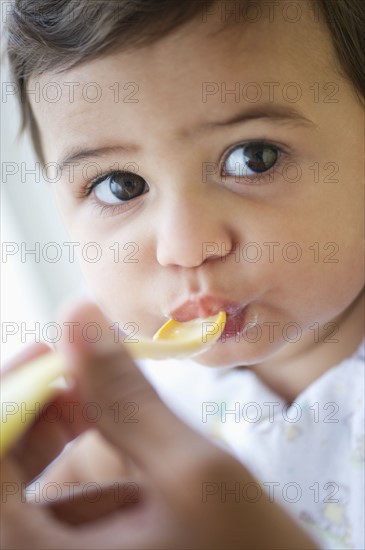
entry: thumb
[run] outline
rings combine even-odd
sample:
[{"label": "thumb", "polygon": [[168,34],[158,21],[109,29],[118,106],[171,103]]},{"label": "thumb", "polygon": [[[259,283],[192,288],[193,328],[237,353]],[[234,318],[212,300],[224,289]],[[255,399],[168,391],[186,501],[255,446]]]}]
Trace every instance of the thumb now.
[{"label": "thumb", "polygon": [[[163,460],[168,457],[169,462],[185,463],[191,456],[192,444],[201,445],[202,438],[175,416],[162,401],[154,389],[142,374],[128,353],[125,345],[120,342],[115,342],[115,334],[111,324],[94,303],[82,303],[67,315],[67,321],[75,327],[73,343],[64,338],[61,342],[61,353],[65,353],[83,402],[83,416],[95,427],[117,448],[130,456],[142,470],[156,476],[160,472],[166,479],[166,466]],[[87,328],[94,327],[95,331],[92,337],[95,341],[91,343]],[[99,336],[94,338],[96,331]]]}]

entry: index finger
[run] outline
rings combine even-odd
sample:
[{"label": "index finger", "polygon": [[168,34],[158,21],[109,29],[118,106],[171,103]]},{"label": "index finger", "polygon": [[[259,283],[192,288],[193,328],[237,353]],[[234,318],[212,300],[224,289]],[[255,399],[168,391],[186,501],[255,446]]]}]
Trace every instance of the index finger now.
[{"label": "index finger", "polygon": [[[124,347],[114,341],[106,318],[95,304],[85,303],[79,305],[68,313],[67,320],[77,322],[72,345],[65,339],[61,340],[62,351],[66,355],[81,396],[84,401],[93,404],[98,412],[98,419],[95,425],[108,440],[121,451],[125,452],[142,470],[152,476],[166,478],[173,474],[173,468],[166,468],[166,460],[177,465],[182,464],[186,465],[193,460],[191,451],[192,447],[198,451],[202,447],[201,453],[210,444],[175,415],[164,403],[156,391],[142,374]],[[99,327],[103,338],[94,343],[87,342],[83,334],[82,327],[92,320]]]},{"label": "index finger", "polygon": [[24,364],[42,355],[51,351],[51,349],[46,343],[40,342],[42,343],[36,343],[26,347],[4,364],[1,368],[1,376],[6,375],[11,372],[20,367]]}]

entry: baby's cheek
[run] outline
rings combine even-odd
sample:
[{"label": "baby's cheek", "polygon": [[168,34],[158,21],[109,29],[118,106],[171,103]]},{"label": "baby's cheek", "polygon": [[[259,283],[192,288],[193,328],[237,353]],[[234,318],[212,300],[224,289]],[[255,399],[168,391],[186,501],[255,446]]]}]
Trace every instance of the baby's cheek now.
[{"label": "baby's cheek", "polygon": [[301,295],[292,301],[300,306],[303,326],[311,326],[314,322],[326,323],[346,310],[359,294],[364,284],[364,272],[359,255],[355,255],[341,242],[325,242],[321,247],[316,244],[311,249],[313,256],[310,261],[300,267],[297,276],[300,281],[299,288]]},{"label": "baby's cheek", "polygon": [[127,262],[115,256],[115,251],[105,247],[98,249],[98,256],[91,261],[82,254],[79,257],[80,265],[87,284],[94,297],[106,311],[110,315],[117,318],[121,316],[133,321],[133,312],[138,306],[141,296],[143,280],[143,273],[139,262]]}]

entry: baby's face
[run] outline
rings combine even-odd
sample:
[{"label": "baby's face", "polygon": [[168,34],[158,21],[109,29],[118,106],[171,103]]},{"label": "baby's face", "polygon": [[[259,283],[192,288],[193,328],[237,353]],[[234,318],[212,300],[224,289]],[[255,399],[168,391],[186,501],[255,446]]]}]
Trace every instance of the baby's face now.
[{"label": "baby's face", "polygon": [[[229,335],[198,359],[204,364],[233,366],[256,363],[279,352],[283,347],[342,315],[363,287],[363,252],[361,239],[363,219],[363,110],[351,86],[335,72],[330,41],[320,24],[312,21],[303,4],[303,15],[297,23],[285,21],[278,9],[273,21],[266,18],[211,34],[221,26],[219,15],[199,20],[148,47],[97,59],[60,75],[45,75],[39,80],[43,96],[33,107],[41,132],[46,161],[61,163],[68,158],[70,163],[54,187],[70,235],[78,244],[83,271],[94,295],[110,317],[128,332],[138,326],[135,336],[151,336],[171,314],[180,320],[228,309],[230,329],[240,332],[234,337]],[[51,82],[58,84],[63,94],[57,103],[45,99],[52,96]],[[100,259],[94,261],[96,248],[86,243],[98,243]],[[88,192],[94,178],[99,182]],[[122,170],[136,174],[119,174]]]}]

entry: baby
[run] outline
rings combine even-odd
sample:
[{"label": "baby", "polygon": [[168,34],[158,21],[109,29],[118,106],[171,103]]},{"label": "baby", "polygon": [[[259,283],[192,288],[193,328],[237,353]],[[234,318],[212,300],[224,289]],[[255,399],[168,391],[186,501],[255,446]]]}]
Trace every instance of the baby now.
[{"label": "baby", "polygon": [[[363,343],[364,328],[363,187],[364,116],[363,29],[365,25],[364,0],[232,1],[119,0],[91,2],[16,0],[8,15],[8,56],[21,101],[24,126],[31,131],[38,158],[55,172],[53,187],[68,230],[79,251],[92,242],[98,261],[79,253],[80,264],[96,303],[81,303],[62,314],[73,330],[60,344],[75,384],[57,394],[54,403],[62,413],[52,424],[44,413],[3,460],[3,548],[209,548],[364,549],[364,404]],[[191,361],[141,362],[138,369],[121,342],[125,338],[151,337],[168,317],[182,322],[224,311],[228,314],[221,340]],[[44,488],[52,482],[62,489],[60,498],[40,504],[27,501],[20,490],[47,467],[75,437],[79,436],[41,477]],[[10,369],[49,350],[39,343],[16,359]],[[100,414],[87,416],[68,403],[94,403]],[[101,337],[90,339],[82,331],[88,322],[99,328]],[[85,484],[96,493],[84,492]]]}]

